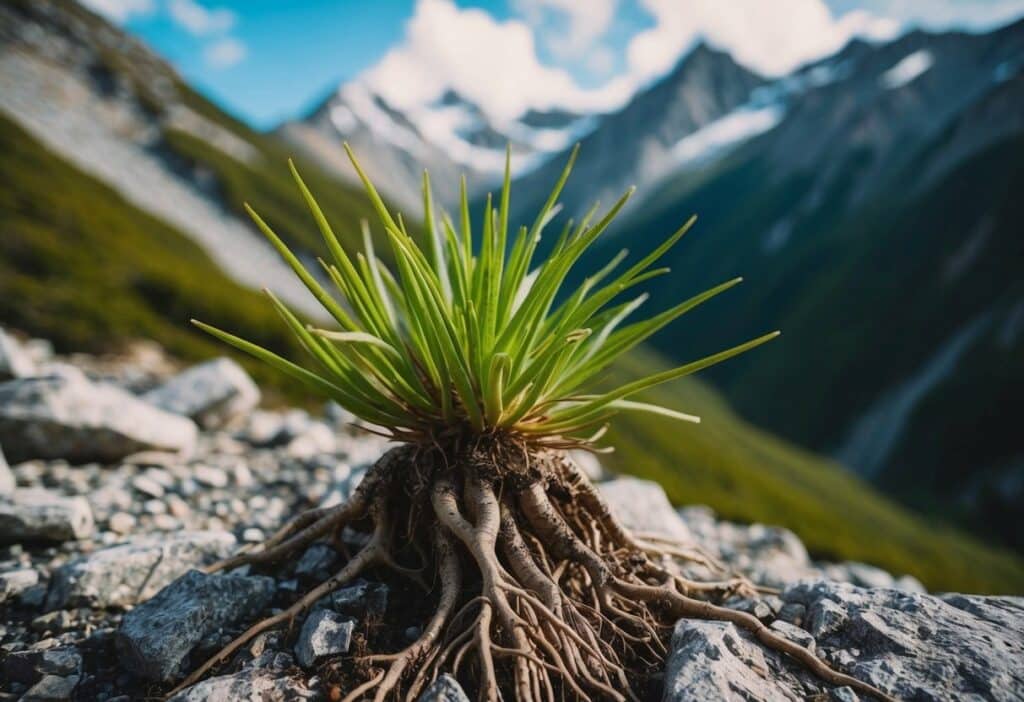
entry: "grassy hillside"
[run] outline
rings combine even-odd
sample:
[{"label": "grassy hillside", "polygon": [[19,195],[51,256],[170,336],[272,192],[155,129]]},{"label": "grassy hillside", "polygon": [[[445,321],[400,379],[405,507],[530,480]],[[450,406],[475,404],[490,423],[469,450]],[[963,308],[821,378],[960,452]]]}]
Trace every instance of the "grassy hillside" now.
[{"label": "grassy hillside", "polygon": [[[196,315],[284,352],[298,352],[260,295],[231,283],[194,244],[176,231],[131,206],[116,193],[47,152],[25,132],[0,117],[0,173],[6,186],[0,193],[0,322],[51,339],[64,350],[104,350],[132,338],[152,338],[186,359],[202,358],[228,351],[187,327],[186,318]],[[619,450],[607,459],[612,468],[661,481],[675,502],[704,502],[728,518],[783,524],[795,529],[817,555],[870,561],[899,573],[912,572],[933,588],[1009,592],[1024,592],[1024,564],[952,532],[928,526],[819,457],[798,450],[740,421],[709,388],[691,379],[658,391],[656,399],[704,415],[705,422],[697,428],[646,417],[620,419],[610,440]],[[610,380],[640,375],[662,362],[657,357],[638,354],[610,374]],[[259,365],[248,364],[263,387],[297,391]]]},{"label": "grassy hillside", "polygon": [[[617,420],[606,442],[617,450],[601,460],[612,469],[659,481],[675,504],[701,503],[710,505],[719,515],[732,520],[785,525],[797,533],[815,557],[836,560],[858,560],[873,563],[898,574],[911,573],[935,590],[1024,593],[1024,562],[1016,555],[993,548],[946,525],[931,522],[912,513],[829,460],[795,446],[753,426],[736,415],[718,393],[699,380],[688,378],[656,389],[646,399],[702,416],[701,425],[684,424],[653,416],[640,419],[624,417]],[[609,385],[640,376],[665,361],[648,351],[634,354],[608,375]]]},{"label": "grassy hillside", "polygon": [[[0,178],[5,185],[0,191],[0,321],[51,340],[62,350],[104,351],[129,338],[153,338],[181,357],[195,360],[221,351],[221,347],[186,323],[193,316],[237,330],[282,352],[298,351],[261,294],[230,282],[201,249],[182,234],[124,201],[116,192],[52,155],[17,125],[0,116]],[[263,382],[276,378],[254,363],[249,366]]]}]

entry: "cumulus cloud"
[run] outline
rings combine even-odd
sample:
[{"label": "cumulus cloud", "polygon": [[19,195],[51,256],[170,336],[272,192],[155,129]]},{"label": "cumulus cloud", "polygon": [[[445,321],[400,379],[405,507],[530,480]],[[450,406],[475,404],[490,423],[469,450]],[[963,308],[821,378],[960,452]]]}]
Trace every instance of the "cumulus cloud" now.
[{"label": "cumulus cloud", "polygon": [[216,41],[207,46],[203,54],[205,62],[215,69],[224,69],[229,68],[244,60],[247,54],[247,47],[242,41],[232,37],[227,37]]},{"label": "cumulus cloud", "polygon": [[480,106],[495,121],[511,120],[527,109],[561,107],[582,111],[605,111],[619,108],[640,88],[670,70],[695,43],[703,39],[731,53],[740,62],[767,75],[781,75],[803,62],[834,52],[855,35],[887,40],[901,29],[898,23],[858,9],[835,18],[821,0],[685,0],[636,0],[654,22],[633,36],[625,47],[625,69],[595,89],[582,89],[567,70],[543,64],[537,53],[536,37],[543,36],[544,13],[560,12],[566,22],[563,56],[575,51],[594,72],[608,71],[615,62],[601,38],[614,20],[618,0],[595,0],[583,3],[572,0],[514,0],[522,16],[501,21],[479,8],[458,8],[452,0],[418,0],[401,42],[361,78],[387,101],[401,109],[411,109],[441,97],[450,88]]},{"label": "cumulus cloud", "polygon": [[[583,2],[576,0],[513,0],[513,6],[537,32],[547,48],[556,56],[564,58],[580,58],[589,52],[596,41],[606,33],[614,22],[618,0],[590,0]],[[551,26],[551,14],[557,15],[567,26],[567,32],[559,31]]]},{"label": "cumulus cloud", "polygon": [[655,20],[654,26],[639,33],[630,41],[627,50],[627,62],[635,80],[642,82],[669,70],[685,50],[701,39],[730,52],[739,62],[768,75],[780,75],[805,62],[836,51],[854,36],[882,39],[893,38],[901,28],[898,23],[857,9],[836,19],[822,0],[728,0],[688,0],[685,4],[674,0],[640,0],[642,6]]},{"label": "cumulus cloud", "polygon": [[79,0],[83,5],[95,12],[118,24],[123,23],[133,16],[147,15],[153,13],[156,8],[154,0]]},{"label": "cumulus cloud", "polygon": [[211,34],[226,32],[232,28],[237,20],[233,12],[225,8],[208,9],[194,0],[169,0],[167,7],[168,13],[174,22],[195,36],[203,36]]},{"label": "cumulus cloud", "polygon": [[516,118],[527,106],[550,106],[578,100],[583,94],[567,71],[543,65],[538,58],[533,33],[526,23],[516,19],[500,21],[481,9],[460,9],[450,0],[419,0],[412,18],[407,23],[403,42],[388,52],[383,59],[363,76],[364,80],[390,103],[400,108],[410,108],[438,98],[450,88],[477,104],[496,120]]}]

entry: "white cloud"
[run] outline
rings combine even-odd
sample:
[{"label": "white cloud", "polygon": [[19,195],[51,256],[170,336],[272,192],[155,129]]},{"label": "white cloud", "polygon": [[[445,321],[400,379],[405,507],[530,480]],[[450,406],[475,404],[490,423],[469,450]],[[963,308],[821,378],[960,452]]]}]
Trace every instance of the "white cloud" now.
[{"label": "white cloud", "polygon": [[635,81],[642,82],[668,71],[685,50],[701,39],[728,51],[741,63],[768,75],[783,74],[802,63],[836,51],[854,36],[866,36],[878,39],[893,37],[899,30],[898,23],[857,10],[836,19],[821,0],[728,0],[688,0],[685,4],[674,0],[640,0],[643,7],[655,19],[655,26],[642,31],[631,40],[627,49],[627,62]]},{"label": "white cloud", "polygon": [[392,105],[408,111],[437,99],[449,88],[480,106],[497,123],[507,122],[529,108],[544,109],[560,107],[581,111],[608,111],[626,104],[635,91],[670,70],[687,50],[703,38],[755,70],[770,75],[783,74],[801,63],[835,52],[855,35],[887,40],[901,29],[897,23],[858,9],[835,18],[822,0],[636,0],[655,23],[632,37],[625,48],[626,69],[595,89],[582,89],[567,70],[542,64],[537,54],[536,38],[544,35],[546,21],[538,13],[560,11],[568,21],[565,46],[580,52],[588,67],[597,74],[612,68],[614,61],[600,41],[613,21],[618,0],[595,0],[586,3],[567,0],[514,0],[524,17],[500,21],[479,8],[458,8],[452,0],[418,0],[401,42],[360,78]]},{"label": "white cloud", "polygon": [[[614,21],[618,0],[588,0],[584,3],[577,0],[513,0],[513,5],[539,34],[542,40],[555,56],[566,58],[579,58],[584,56],[591,48],[596,40],[605,34]],[[567,24],[568,32],[553,31],[549,26],[549,13],[559,14]]]},{"label": "white cloud", "polygon": [[959,27],[977,30],[985,30],[1008,23],[1024,15],[1024,0],[829,0],[833,7],[859,7],[867,11],[887,15],[907,25],[916,25],[937,30]]},{"label": "white cloud", "polygon": [[80,0],[81,4],[112,21],[119,24],[123,23],[133,16],[147,15],[153,13],[156,9],[154,0]]},{"label": "white cloud", "polygon": [[206,47],[203,54],[205,62],[212,67],[218,69],[224,69],[229,68],[244,60],[247,54],[247,48],[245,44],[233,37],[227,37],[218,40]]},{"label": "white cloud", "polygon": [[234,26],[237,18],[233,12],[225,8],[208,9],[194,0],[169,0],[167,10],[172,20],[194,36],[203,36],[211,34],[226,32]]},{"label": "white cloud", "polygon": [[576,102],[586,97],[567,71],[543,65],[538,58],[533,33],[527,24],[519,20],[499,21],[481,9],[460,9],[450,0],[419,0],[412,18],[408,21],[403,42],[388,52],[380,62],[362,76],[366,83],[393,105],[407,109],[438,99],[449,87],[477,104],[497,121],[512,119],[528,107],[547,107]]}]

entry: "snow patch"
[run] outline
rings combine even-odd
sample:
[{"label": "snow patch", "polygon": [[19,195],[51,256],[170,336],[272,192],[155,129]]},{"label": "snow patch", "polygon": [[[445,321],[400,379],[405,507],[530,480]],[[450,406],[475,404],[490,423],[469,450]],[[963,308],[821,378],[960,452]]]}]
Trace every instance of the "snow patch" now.
[{"label": "snow patch", "polygon": [[672,149],[671,156],[677,165],[690,165],[705,161],[727,148],[765,132],[777,125],[785,112],[781,105],[773,104],[761,107],[744,106],[698,129],[679,140]]},{"label": "snow patch", "polygon": [[881,75],[879,79],[881,85],[889,89],[899,88],[908,84],[930,69],[934,63],[934,55],[928,50],[919,50],[906,56]]}]

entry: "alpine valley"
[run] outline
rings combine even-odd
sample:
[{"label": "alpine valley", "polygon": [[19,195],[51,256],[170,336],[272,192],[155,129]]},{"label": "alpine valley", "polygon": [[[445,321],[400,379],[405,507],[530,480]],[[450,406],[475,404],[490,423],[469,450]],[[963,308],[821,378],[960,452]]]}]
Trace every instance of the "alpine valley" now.
[{"label": "alpine valley", "polygon": [[[177,359],[196,360],[224,351],[185,324],[193,315],[284,353],[301,354],[256,289],[266,285],[302,314],[315,316],[317,306],[246,219],[243,204],[248,201],[311,266],[322,249],[313,223],[289,177],[286,160],[291,155],[346,246],[362,247],[359,220],[374,218],[341,146],[347,140],[392,205],[418,219],[422,168],[427,167],[440,204],[451,207],[463,173],[478,200],[500,181],[507,144],[513,153],[513,224],[529,224],[576,142],[582,143],[576,168],[541,246],[550,245],[565,219],[582,217],[598,197],[607,206],[630,185],[639,186],[620,223],[578,268],[593,271],[625,247],[642,256],[694,213],[699,223],[669,255],[671,272],[648,282],[653,309],[741,274],[750,284],[685,317],[609,373],[609,382],[648,373],[772,329],[783,329],[780,341],[702,376],[660,389],[656,401],[704,416],[703,425],[680,427],[664,419],[621,419],[610,436],[609,468],[658,480],[675,503],[708,503],[725,519],[783,524],[796,531],[816,557],[873,562],[895,573],[911,573],[933,589],[1019,592],[1024,575],[1020,556],[986,545],[932,517],[951,518],[1004,546],[1024,551],[1024,449],[1013,417],[1024,416],[1024,204],[1024,21],[984,34],[911,32],[887,43],[852,42],[836,54],[781,78],[761,76],[707,43],[692,47],[674,69],[611,114],[585,114],[569,108],[533,109],[500,121],[453,89],[414,109],[399,110],[358,76],[333,89],[314,109],[267,132],[257,131],[208,100],[142,43],[70,0],[10,0],[0,6],[0,326],[51,340],[60,352],[114,352],[140,338],[153,339]],[[309,404],[305,393],[246,363],[254,378],[275,397]],[[384,232],[373,231],[378,253],[388,255]]]}]

